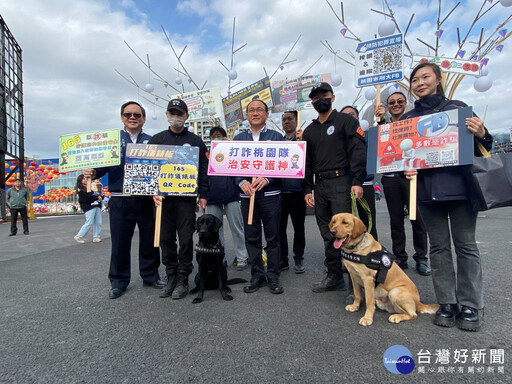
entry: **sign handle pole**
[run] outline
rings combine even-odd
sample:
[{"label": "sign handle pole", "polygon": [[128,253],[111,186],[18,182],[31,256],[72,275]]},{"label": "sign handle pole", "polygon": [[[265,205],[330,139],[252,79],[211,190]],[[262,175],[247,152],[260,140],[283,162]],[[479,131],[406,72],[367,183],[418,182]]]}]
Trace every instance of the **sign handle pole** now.
[{"label": "sign handle pole", "polygon": [[194,130],[194,134],[198,135],[197,134],[198,128],[198,124],[196,120],[193,124]]},{"label": "sign handle pole", "polygon": [[442,72],[441,85],[442,89],[445,90],[447,78],[447,72],[442,71],[444,72]]},{"label": "sign handle pole", "polygon": [[90,177],[87,180],[87,191],[88,193],[92,191],[92,181]]},{"label": "sign handle pole", "polygon": [[160,238],[161,222],[162,208],[162,201],[161,204],[156,207],[155,223],[154,242],[154,247],[159,247],[160,243]]},{"label": "sign handle pole", "polygon": [[[376,104],[377,106],[381,104],[381,88],[380,84],[377,84],[376,87]],[[381,118],[377,118],[377,123],[381,121]]]},{"label": "sign handle pole", "polygon": [[[252,225],[253,217],[254,206],[255,198],[255,193],[253,193],[250,198],[250,203],[248,215],[248,225]],[[255,179],[255,178],[253,176],[252,181],[253,183]]]},{"label": "sign handle pole", "polygon": [[297,113],[297,128],[298,126],[300,130],[301,128],[301,110],[298,110]]},{"label": "sign handle pole", "polygon": [[417,204],[417,175],[414,175],[410,181],[410,191],[409,212],[409,219],[412,220],[416,220]]}]

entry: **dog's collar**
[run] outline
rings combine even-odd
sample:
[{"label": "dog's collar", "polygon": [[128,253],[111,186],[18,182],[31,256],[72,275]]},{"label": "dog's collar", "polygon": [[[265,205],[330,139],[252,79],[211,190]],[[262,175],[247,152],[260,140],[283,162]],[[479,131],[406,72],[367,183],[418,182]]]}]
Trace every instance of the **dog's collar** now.
[{"label": "dog's collar", "polygon": [[342,248],[350,249],[350,250],[354,249],[359,245],[361,244],[365,237],[366,233],[367,232],[363,232],[363,234],[361,238],[356,244],[352,246],[347,246]]},{"label": "dog's collar", "polygon": [[222,244],[221,245],[220,240],[216,243],[217,244],[207,247],[199,243],[195,246],[195,251],[198,252],[212,254],[219,254],[224,253],[224,248]]}]

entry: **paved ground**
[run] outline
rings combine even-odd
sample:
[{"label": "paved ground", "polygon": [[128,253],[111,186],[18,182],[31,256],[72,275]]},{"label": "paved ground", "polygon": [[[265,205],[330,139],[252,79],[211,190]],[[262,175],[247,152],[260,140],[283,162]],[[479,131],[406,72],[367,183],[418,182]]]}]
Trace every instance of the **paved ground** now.
[{"label": "paved ground", "polygon": [[[377,310],[372,327],[362,327],[357,324],[361,313],[354,314],[344,311],[345,292],[312,293],[309,285],[323,277],[322,243],[313,216],[307,216],[306,274],[296,275],[291,271],[281,274],[285,294],[272,296],[265,287],[254,294],[243,294],[241,285],[233,287],[235,301],[223,302],[218,292],[206,291],[204,303],[193,305],[191,296],[183,300],[159,299],[157,290],[142,287],[136,257],[132,261],[133,277],[127,293],[117,301],[107,299],[109,284],[107,277],[110,250],[108,215],[104,214],[103,243],[76,244],[72,239],[83,222],[83,216],[41,218],[30,222],[30,236],[8,237],[9,225],[0,225],[0,383],[337,383],[404,382],[487,383],[510,382],[511,325],[510,314],[511,229],[512,208],[484,212],[478,220],[478,239],[484,266],[486,310],[484,327],[480,333],[463,332],[455,328],[445,329],[434,326],[430,315],[421,315],[416,320],[396,325],[388,323],[386,313]],[[416,369],[408,376],[391,374],[383,365],[384,351],[397,343],[408,347],[416,364]],[[417,285],[424,303],[435,303],[430,277],[421,277],[410,269],[406,272]],[[385,203],[380,201],[377,218],[379,235],[384,246],[391,249]],[[454,363],[454,354],[468,349],[468,362]],[[484,362],[472,359],[474,349],[486,354]],[[249,271],[237,272],[230,269],[230,277],[249,277]],[[431,353],[430,363],[420,360],[419,354]],[[448,350],[448,363],[444,365],[441,350]],[[228,236],[227,252],[230,261],[232,245]],[[505,362],[499,362],[501,348]]]}]

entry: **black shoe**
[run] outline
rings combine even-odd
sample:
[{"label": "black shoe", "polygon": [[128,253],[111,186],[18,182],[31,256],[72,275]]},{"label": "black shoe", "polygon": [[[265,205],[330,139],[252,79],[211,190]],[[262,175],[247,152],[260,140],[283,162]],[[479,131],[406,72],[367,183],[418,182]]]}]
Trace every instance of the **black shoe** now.
[{"label": "black shoe", "polygon": [[280,294],[284,292],[284,291],[280,283],[279,278],[275,278],[271,279],[268,279],[268,285],[269,289],[272,294]]},{"label": "black shoe", "polygon": [[247,293],[251,293],[255,292],[261,287],[265,286],[267,283],[265,277],[261,277],[263,278],[251,278],[251,279],[250,283],[243,288],[244,292]]},{"label": "black shoe", "polygon": [[408,265],[407,260],[398,260],[397,258],[396,262],[399,267],[403,270],[408,269]]},{"label": "black shoe", "polygon": [[177,282],[177,276],[175,275],[171,275],[167,276],[167,283],[165,287],[162,290],[159,295],[160,298],[164,298],[171,297],[172,294],[176,286]]},{"label": "black shoe", "polygon": [[480,320],[478,310],[467,306],[462,306],[462,309],[456,317],[457,327],[462,330],[471,331],[476,332],[480,330]]},{"label": "black shoe", "polygon": [[301,274],[305,272],[305,268],[303,264],[303,260],[301,259],[295,259],[295,263],[294,272],[297,274]]},{"label": "black shoe", "polygon": [[29,235],[29,232],[27,231],[23,233],[25,234],[23,235]]},{"label": "black shoe", "polygon": [[109,292],[109,297],[110,299],[114,299],[118,298],[123,295],[126,290],[126,288],[111,288]]},{"label": "black shoe", "polygon": [[319,293],[329,291],[346,290],[344,279],[342,274],[336,274],[328,273],[326,277],[321,281],[317,283],[312,284],[311,288],[313,292]]},{"label": "black shoe", "polygon": [[143,282],[143,286],[146,287],[151,287],[157,289],[161,289],[165,287],[166,287],[167,284],[163,281],[159,279],[157,279],[157,280],[151,283]]},{"label": "black shoe", "polygon": [[11,233],[7,236],[16,236],[16,233]]},{"label": "black shoe", "polygon": [[179,275],[178,274],[176,287],[172,294],[172,299],[175,300],[181,299],[187,296],[188,292],[188,276]]},{"label": "black shoe", "polygon": [[431,270],[425,262],[418,262],[416,265],[416,269],[417,273],[423,276],[430,276],[431,274]]},{"label": "black shoe", "polygon": [[279,268],[280,272],[281,271],[289,270],[289,265],[287,262],[286,264],[281,262]]},{"label": "black shoe", "polygon": [[433,321],[435,325],[446,327],[453,327],[456,322],[456,316],[458,312],[458,308],[457,304],[441,304],[439,309],[436,313]]}]

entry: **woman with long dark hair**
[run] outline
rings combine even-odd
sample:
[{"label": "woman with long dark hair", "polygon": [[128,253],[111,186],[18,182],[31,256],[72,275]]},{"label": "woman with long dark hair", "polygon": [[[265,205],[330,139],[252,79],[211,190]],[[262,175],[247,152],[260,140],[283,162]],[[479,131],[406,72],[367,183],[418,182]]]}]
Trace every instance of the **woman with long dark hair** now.
[{"label": "woman with long dark hair", "polygon": [[[435,315],[434,324],[445,327],[451,327],[455,325],[460,329],[471,331],[479,331],[481,322],[481,311],[484,306],[481,260],[475,237],[477,210],[481,203],[473,192],[470,165],[404,171],[408,179],[416,174],[418,178],[418,206],[426,226],[429,238],[432,274],[434,289],[440,308]],[[466,107],[462,101],[446,99],[441,83],[441,72],[439,67],[432,63],[422,63],[414,68],[410,77],[411,90],[417,98],[414,109],[404,114],[400,120]],[[492,147],[492,137],[484,126],[484,122],[475,115],[465,121],[467,129],[474,135],[474,152],[477,157],[482,155],[478,147],[478,142],[488,150]],[[456,272],[452,258],[451,239],[453,242],[456,255]]]},{"label": "woman with long dark hair", "polygon": [[99,195],[92,192],[87,192],[87,181],[83,174],[78,176],[76,188],[78,193],[80,206],[85,215],[86,221],[74,238],[78,243],[85,243],[84,238],[87,234],[92,226],[93,229],[93,242],[102,242],[100,234],[102,226],[101,207],[101,203],[102,197]]}]

